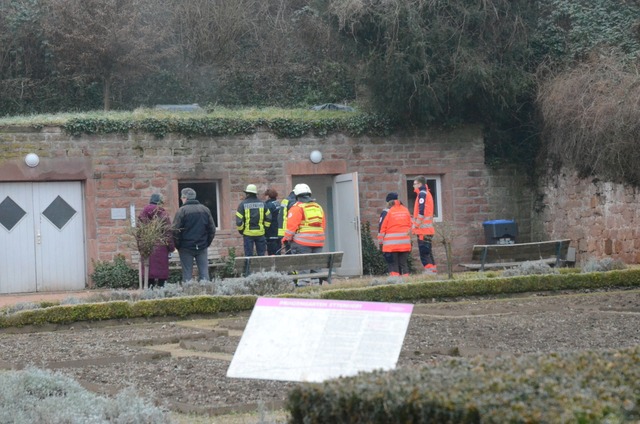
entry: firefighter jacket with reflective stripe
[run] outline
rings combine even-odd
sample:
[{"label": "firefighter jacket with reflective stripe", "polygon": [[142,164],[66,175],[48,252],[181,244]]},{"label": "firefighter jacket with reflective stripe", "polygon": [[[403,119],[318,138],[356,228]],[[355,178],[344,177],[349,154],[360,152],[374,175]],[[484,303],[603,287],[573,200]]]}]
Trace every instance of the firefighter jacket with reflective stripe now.
[{"label": "firefighter jacket with reflective stripe", "polygon": [[249,194],[247,198],[240,203],[237,209],[236,216],[236,226],[238,231],[245,236],[263,236],[265,233],[265,229],[271,226],[271,217],[270,212],[265,206],[264,202],[260,201],[255,194]]},{"label": "firefighter jacket with reflective stripe", "polygon": [[287,197],[280,202],[280,206],[278,216],[278,237],[284,237],[286,231],[287,225],[287,219],[289,208],[293,206],[296,201],[296,197],[293,190]]},{"label": "firefighter jacket with reflective stripe", "polygon": [[435,233],[435,229],[433,225],[433,221],[434,205],[433,198],[426,185],[423,185],[414,190],[417,195],[414,207],[412,233],[418,235],[429,235],[433,236]]},{"label": "firefighter jacket with reflective stripe", "polygon": [[409,210],[398,200],[393,200],[392,206],[388,210],[386,214],[382,219],[382,222],[378,236],[378,243],[382,245],[383,252],[406,252],[411,251],[411,234],[412,220]]},{"label": "firefighter jacket with reflective stripe", "polygon": [[302,198],[289,209],[287,220],[287,229],[284,236],[283,241],[293,241],[301,245],[315,247],[320,247],[324,246],[325,236],[325,217],[324,212],[321,206],[313,200],[309,198]]},{"label": "firefighter jacket with reflective stripe", "polygon": [[269,239],[277,239],[278,237],[279,228],[277,227],[278,219],[280,208],[280,203],[275,199],[268,199],[265,203],[265,208],[268,209],[271,216],[271,225],[265,228],[265,236]]}]

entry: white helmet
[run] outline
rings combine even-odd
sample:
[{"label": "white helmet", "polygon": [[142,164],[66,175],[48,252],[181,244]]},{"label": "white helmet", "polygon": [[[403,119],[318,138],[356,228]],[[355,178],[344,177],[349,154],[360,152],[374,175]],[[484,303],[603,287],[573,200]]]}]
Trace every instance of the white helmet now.
[{"label": "white helmet", "polygon": [[298,184],[294,187],[293,191],[296,196],[299,196],[305,194],[311,194],[311,190],[310,187],[306,184]]},{"label": "white helmet", "polygon": [[248,184],[244,192],[247,193],[257,194],[257,186],[254,184]]}]

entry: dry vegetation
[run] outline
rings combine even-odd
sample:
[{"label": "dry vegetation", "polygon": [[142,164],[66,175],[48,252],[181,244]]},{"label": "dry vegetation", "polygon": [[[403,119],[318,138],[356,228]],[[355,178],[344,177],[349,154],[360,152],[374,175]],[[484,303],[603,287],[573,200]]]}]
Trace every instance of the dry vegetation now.
[{"label": "dry vegetation", "polygon": [[615,181],[640,185],[640,170],[637,166],[640,156],[640,151],[637,147],[640,130],[640,70],[637,65],[624,65],[622,61],[611,56],[594,56],[591,60],[551,79],[541,87],[538,98],[538,102],[545,125],[544,131],[550,156],[556,163],[569,165],[577,169],[585,176],[595,174]]}]

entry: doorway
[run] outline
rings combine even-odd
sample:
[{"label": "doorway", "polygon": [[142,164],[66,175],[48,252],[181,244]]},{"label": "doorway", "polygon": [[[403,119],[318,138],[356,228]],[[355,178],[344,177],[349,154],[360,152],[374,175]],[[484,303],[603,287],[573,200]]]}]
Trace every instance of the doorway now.
[{"label": "doorway", "polygon": [[337,274],[343,276],[362,276],[362,266],[360,216],[357,172],[338,175],[292,175],[292,186],[301,183],[307,184],[311,189],[313,198],[323,207],[326,217],[326,239],[323,251],[344,251],[342,266],[336,270]]}]

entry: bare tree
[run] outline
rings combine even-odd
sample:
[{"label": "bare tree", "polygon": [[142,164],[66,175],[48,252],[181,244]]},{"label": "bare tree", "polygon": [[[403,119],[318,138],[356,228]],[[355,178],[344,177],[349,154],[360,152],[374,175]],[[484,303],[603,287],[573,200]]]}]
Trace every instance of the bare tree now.
[{"label": "bare tree", "polygon": [[166,17],[163,2],[148,0],[48,0],[49,18],[44,25],[58,64],[62,70],[82,79],[100,81],[103,86],[103,102],[105,111],[110,109],[111,86],[116,79],[132,79],[158,67],[159,62],[170,54],[171,50],[167,42],[169,30],[162,20]]},{"label": "bare tree", "polygon": [[255,0],[194,0],[188,1],[174,0],[171,9],[173,13],[173,23],[177,44],[181,46],[183,59],[196,64],[222,64],[240,53],[244,46],[252,45],[248,40],[255,38],[254,29],[258,17],[255,13],[259,2]]},{"label": "bare tree", "polygon": [[442,243],[445,250],[445,256],[447,267],[447,271],[448,279],[453,279],[453,261],[452,248],[451,244],[455,236],[455,228],[448,222],[442,221],[444,222],[437,223],[436,228],[435,237],[435,241]]}]

